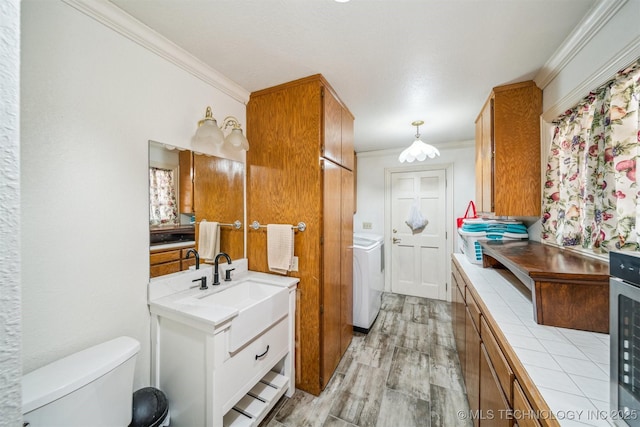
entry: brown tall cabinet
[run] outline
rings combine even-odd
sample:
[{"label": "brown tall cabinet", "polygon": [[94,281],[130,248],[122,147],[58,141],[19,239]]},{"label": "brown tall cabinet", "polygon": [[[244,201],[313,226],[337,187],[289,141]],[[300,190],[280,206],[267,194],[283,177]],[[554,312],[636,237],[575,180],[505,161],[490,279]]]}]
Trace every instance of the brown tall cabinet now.
[{"label": "brown tall cabinet", "polygon": [[[252,93],[247,108],[247,135],[252,147],[247,153],[247,217],[248,222],[297,224],[302,220],[307,226],[305,232],[295,232],[295,254],[298,258],[298,271],[288,274],[300,278],[296,315],[296,387],[317,395],[325,387],[351,340],[352,334],[352,256],[354,193],[353,117],[321,74],[298,80]],[[248,230],[247,253],[250,270],[268,272],[265,230]]]},{"label": "brown tall cabinet", "polygon": [[542,92],[532,80],[493,88],[475,123],[476,157],[476,202],[478,210],[484,212],[492,212],[499,216],[539,216],[541,201],[540,116],[542,108]]}]

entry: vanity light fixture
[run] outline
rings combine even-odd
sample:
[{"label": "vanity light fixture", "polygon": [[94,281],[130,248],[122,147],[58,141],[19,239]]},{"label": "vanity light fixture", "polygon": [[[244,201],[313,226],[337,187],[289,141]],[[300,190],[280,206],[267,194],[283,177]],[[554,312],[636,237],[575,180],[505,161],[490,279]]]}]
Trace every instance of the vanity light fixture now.
[{"label": "vanity light fixture", "polygon": [[400,154],[398,158],[400,162],[413,162],[414,160],[423,161],[427,158],[433,158],[440,155],[439,150],[433,146],[420,140],[419,126],[423,125],[424,121],[420,120],[412,122],[412,125],[416,127],[416,134],[414,142]]},{"label": "vanity light fixture", "polygon": [[[219,127],[215,118],[213,117],[211,107],[208,106],[204,118],[198,122],[198,127],[193,140],[198,143],[206,143],[220,146],[225,142],[239,150],[249,150],[249,144],[246,138],[243,134],[241,126],[238,120],[234,116],[229,116],[224,119],[222,126]],[[230,133],[225,137],[223,131],[231,127]]]}]

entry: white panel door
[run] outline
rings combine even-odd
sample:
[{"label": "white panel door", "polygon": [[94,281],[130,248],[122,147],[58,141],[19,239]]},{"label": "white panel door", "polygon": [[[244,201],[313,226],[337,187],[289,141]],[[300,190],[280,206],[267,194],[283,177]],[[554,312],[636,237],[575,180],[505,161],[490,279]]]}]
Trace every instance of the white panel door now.
[{"label": "white panel door", "polygon": [[[405,172],[396,172],[391,174],[391,287],[394,293],[446,300],[446,180],[445,169]],[[423,231],[415,234],[406,222],[409,217],[412,205],[417,198],[420,211],[428,223]]]}]

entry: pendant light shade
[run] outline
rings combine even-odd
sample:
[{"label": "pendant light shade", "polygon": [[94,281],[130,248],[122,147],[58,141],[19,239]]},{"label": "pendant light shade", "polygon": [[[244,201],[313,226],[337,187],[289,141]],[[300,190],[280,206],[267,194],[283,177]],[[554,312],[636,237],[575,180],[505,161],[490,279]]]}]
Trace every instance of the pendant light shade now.
[{"label": "pendant light shade", "polygon": [[434,158],[437,156],[441,156],[439,150],[433,146],[420,140],[419,126],[425,123],[422,121],[415,121],[411,124],[416,127],[416,137],[413,143],[400,154],[398,158],[400,162],[413,162],[414,160],[423,161],[427,158]]}]

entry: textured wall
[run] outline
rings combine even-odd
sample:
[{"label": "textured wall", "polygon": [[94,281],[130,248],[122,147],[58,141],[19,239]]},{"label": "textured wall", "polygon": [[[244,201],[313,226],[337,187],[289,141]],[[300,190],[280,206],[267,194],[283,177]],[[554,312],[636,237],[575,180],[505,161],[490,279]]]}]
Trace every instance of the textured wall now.
[{"label": "textured wall", "polygon": [[148,385],[150,376],[150,318],[147,303],[149,268],[148,205],[148,140],[187,147],[206,106],[211,105],[216,116],[234,115],[244,124],[245,105],[61,1],[22,0],[22,69],[21,73],[22,119],[21,175],[22,195],[22,278],[23,306],[22,327],[23,361],[25,373],[79,350],[121,335],[128,335],[139,340],[142,346],[137,360],[135,388]]},{"label": "textured wall", "polygon": [[18,426],[21,421],[20,377],[22,373],[20,358],[20,206],[19,127],[19,19],[20,5],[19,0],[5,0],[0,3],[0,65],[0,141],[0,426]]}]

